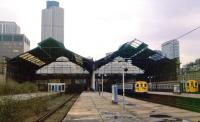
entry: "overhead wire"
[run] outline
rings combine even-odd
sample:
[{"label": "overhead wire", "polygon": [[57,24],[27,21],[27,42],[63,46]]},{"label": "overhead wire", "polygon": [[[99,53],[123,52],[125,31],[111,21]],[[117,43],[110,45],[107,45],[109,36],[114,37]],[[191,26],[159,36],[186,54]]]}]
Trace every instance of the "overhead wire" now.
[{"label": "overhead wire", "polygon": [[184,35],[182,35],[178,37],[174,39],[177,40],[184,37],[189,34],[196,30],[198,30],[200,27],[199,25],[197,28],[195,28],[188,32],[183,34]]}]

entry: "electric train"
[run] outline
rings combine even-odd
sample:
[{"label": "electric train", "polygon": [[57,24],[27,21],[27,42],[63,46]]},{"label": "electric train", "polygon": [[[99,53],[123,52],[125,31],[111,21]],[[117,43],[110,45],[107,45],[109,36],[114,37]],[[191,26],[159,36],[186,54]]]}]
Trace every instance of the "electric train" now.
[{"label": "electric train", "polygon": [[180,90],[181,92],[190,93],[200,92],[200,83],[196,80],[188,80],[186,81],[172,81],[158,82],[154,82],[149,84],[151,90],[154,91],[170,92],[174,92],[173,91],[175,85],[179,85],[180,86]]},{"label": "electric train", "polygon": [[[130,94],[134,93],[141,94],[146,94],[148,91],[148,83],[145,81],[136,81],[134,82],[128,82],[124,84],[124,88],[126,93],[130,93]],[[122,93],[123,88],[123,84],[121,83],[119,83],[117,84],[119,93]]]}]

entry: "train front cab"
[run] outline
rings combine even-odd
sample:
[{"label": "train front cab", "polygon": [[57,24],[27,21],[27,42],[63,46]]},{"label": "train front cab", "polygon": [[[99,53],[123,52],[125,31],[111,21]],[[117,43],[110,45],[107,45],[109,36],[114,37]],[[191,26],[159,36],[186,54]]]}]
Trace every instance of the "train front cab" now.
[{"label": "train front cab", "polygon": [[147,82],[143,81],[136,81],[135,86],[135,92],[138,93],[147,93],[148,91],[148,86]]},{"label": "train front cab", "polygon": [[185,87],[185,92],[190,93],[198,92],[199,90],[198,85],[198,81],[194,80],[188,80],[187,82],[186,80]]}]

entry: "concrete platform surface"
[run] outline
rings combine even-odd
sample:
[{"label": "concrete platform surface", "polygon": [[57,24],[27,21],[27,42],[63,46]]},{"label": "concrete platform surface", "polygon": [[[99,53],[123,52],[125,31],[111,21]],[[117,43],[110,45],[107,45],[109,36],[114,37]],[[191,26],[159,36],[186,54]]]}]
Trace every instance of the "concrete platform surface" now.
[{"label": "concrete platform surface", "polygon": [[125,111],[122,111],[122,96],[119,96],[119,103],[117,104],[113,104],[111,100],[111,93],[108,93],[104,92],[103,95],[100,95],[96,92],[83,92],[77,100],[63,121],[66,122],[196,122],[200,121],[200,113],[193,112],[185,110],[167,106],[139,100],[132,98],[125,97]]},{"label": "concrete platform surface", "polygon": [[186,93],[177,94],[172,92],[158,92],[154,91],[150,91],[147,93],[152,94],[163,95],[176,96],[184,97],[195,98],[199,98],[200,100],[200,94],[196,94]]}]

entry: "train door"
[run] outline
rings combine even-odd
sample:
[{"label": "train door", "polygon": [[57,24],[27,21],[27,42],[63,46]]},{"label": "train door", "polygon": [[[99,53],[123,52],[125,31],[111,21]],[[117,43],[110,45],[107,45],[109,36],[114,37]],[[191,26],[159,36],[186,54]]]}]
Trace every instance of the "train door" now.
[{"label": "train door", "polygon": [[181,81],[180,85],[181,91],[182,92],[186,92],[186,82],[185,81]]},{"label": "train door", "polygon": [[198,92],[198,83],[195,79],[193,82],[194,82],[194,92]]},{"label": "train door", "polygon": [[182,83],[182,92],[186,92],[186,88],[185,85],[187,83]]},{"label": "train door", "polygon": [[135,83],[133,83],[132,86],[132,91],[136,92],[135,91]]},{"label": "train door", "polygon": [[[148,88],[148,84],[146,82],[144,82],[144,88],[143,89],[144,89],[144,92],[147,92],[149,88]],[[153,87],[151,86],[151,87]],[[151,89],[152,89],[152,88]]]},{"label": "train door", "polygon": [[65,92],[65,85],[63,83],[62,88],[62,92]]},{"label": "train door", "polygon": [[190,92],[190,84],[188,80],[185,84],[186,92]]},{"label": "train door", "polygon": [[200,92],[200,82],[198,82],[198,92]]}]

